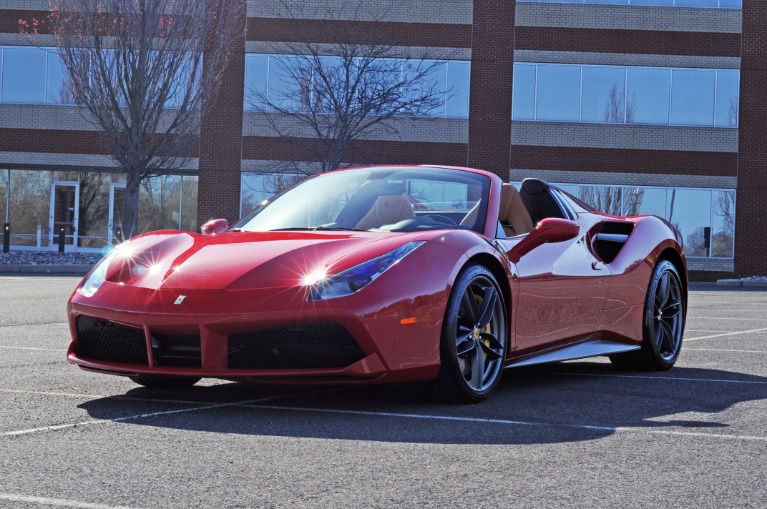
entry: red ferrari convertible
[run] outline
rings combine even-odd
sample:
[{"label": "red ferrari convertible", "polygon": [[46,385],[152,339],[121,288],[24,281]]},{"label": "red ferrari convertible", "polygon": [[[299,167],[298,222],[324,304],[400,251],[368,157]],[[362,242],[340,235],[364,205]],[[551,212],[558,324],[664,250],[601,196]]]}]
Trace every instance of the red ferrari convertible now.
[{"label": "red ferrari convertible", "polygon": [[687,271],[680,233],[656,216],[622,217],[603,214],[559,189],[536,179],[525,179],[519,191],[491,173],[473,169],[424,166],[351,168],[315,176],[264,202],[230,228],[223,219],[203,224],[203,234],[164,230],[140,235],[119,246],[92,269],[69,299],[68,312],[72,339],[67,359],[87,370],[126,376],[147,387],[182,387],[206,377],[288,383],[378,383],[431,380],[446,400],[457,402],[483,401],[499,382],[503,368],[603,355],[622,368],[661,370],[672,368],[680,353],[687,302]]}]

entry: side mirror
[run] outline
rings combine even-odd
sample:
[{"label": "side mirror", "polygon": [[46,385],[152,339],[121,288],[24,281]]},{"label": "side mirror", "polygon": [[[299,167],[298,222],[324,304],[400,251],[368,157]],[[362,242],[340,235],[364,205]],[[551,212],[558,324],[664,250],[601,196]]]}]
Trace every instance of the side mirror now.
[{"label": "side mirror", "polygon": [[523,256],[541,245],[548,243],[562,242],[573,239],[579,235],[580,231],[580,225],[574,221],[558,218],[545,218],[539,222],[537,226],[523,239],[510,250],[509,255],[509,259],[516,264]]},{"label": "side mirror", "polygon": [[229,227],[227,219],[214,219],[205,223],[200,227],[202,235],[214,235],[222,233],[226,231]]}]

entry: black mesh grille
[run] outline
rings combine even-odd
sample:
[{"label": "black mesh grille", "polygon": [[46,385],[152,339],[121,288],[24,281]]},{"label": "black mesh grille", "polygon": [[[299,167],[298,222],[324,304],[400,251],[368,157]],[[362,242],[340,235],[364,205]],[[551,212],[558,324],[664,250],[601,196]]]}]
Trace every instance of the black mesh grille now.
[{"label": "black mesh grille", "polygon": [[164,366],[187,367],[202,368],[201,353],[201,341],[199,335],[168,335],[152,334],[152,341],[153,355],[157,365]]},{"label": "black mesh grille", "polygon": [[76,322],[78,349],[77,355],[84,359],[139,365],[149,365],[145,337],[143,329],[130,327],[105,320],[98,319],[90,316],[81,315],[77,317]]},{"label": "black mesh grille", "polygon": [[323,323],[314,325],[267,330],[229,336],[228,348],[228,367],[234,369],[303,369],[340,368],[345,367],[363,358],[364,354],[349,332],[342,326],[332,323]]}]

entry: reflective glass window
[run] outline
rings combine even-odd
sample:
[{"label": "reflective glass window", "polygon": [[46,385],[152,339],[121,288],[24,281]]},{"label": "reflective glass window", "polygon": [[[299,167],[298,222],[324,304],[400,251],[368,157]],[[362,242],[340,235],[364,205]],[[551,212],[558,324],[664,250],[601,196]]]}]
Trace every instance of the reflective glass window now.
[{"label": "reflective glass window", "polygon": [[580,78],[581,70],[580,66],[564,65],[539,65],[537,83],[537,120],[568,121],[578,121],[580,116]]},{"label": "reflective glass window", "polygon": [[267,90],[269,102],[280,108],[290,111],[305,111],[309,103],[308,92],[312,78],[311,69],[306,66],[301,65],[297,59],[302,57],[285,56],[273,57],[269,58],[268,92]]},{"label": "reflective glass window", "polygon": [[34,170],[10,170],[9,197],[9,209],[8,214],[11,227],[11,241],[13,245],[35,246],[38,224],[42,229],[42,245],[47,247],[50,215],[50,202],[51,172]]},{"label": "reflective glass window", "polygon": [[44,103],[45,96],[46,52],[39,48],[10,48],[6,47],[3,51],[3,79],[1,97],[3,102],[10,103]]},{"label": "reflective glass window", "polygon": [[720,0],[720,2],[719,6],[722,8],[742,8],[742,0]]},{"label": "reflective glass window", "polygon": [[536,75],[536,66],[527,64],[514,64],[513,75],[513,119],[518,120],[535,120],[535,97]]},{"label": "reflective glass window", "polygon": [[247,111],[259,110],[263,109],[262,100],[266,94],[267,90],[269,63],[269,55],[250,54],[246,56],[245,71],[244,109]]},{"label": "reflective glass window", "polygon": [[8,220],[7,213],[8,212],[7,205],[7,201],[9,196],[8,191],[8,170],[4,169],[0,169],[0,224],[4,224]]},{"label": "reflective glass window", "polygon": [[[445,117],[445,101],[447,64],[439,62],[414,60],[409,62],[403,62],[403,66],[405,89],[404,99],[417,106],[417,108],[406,109],[406,113],[419,116]],[[424,108],[426,103],[435,103],[433,108]],[[337,65],[341,66],[340,59]]]},{"label": "reflective glass window", "polygon": [[731,71],[719,70],[717,74],[716,106],[715,125],[723,127],[737,127],[739,114],[739,71]]},{"label": "reflective glass window", "polygon": [[75,104],[75,94],[71,81],[68,77],[60,57],[55,51],[49,50],[47,57],[46,96],[44,101],[48,104]]},{"label": "reflective glass window", "polygon": [[182,218],[181,229],[195,232],[199,232],[199,226],[197,218],[198,194],[198,176],[184,176],[182,179]]},{"label": "reflective glass window", "polygon": [[143,232],[164,229],[180,229],[180,209],[181,177],[176,175],[163,175],[145,179],[141,185],[139,195],[139,230]]},{"label": "reflective glass window", "polygon": [[669,106],[670,70],[649,68],[629,67],[627,73],[627,123],[654,124],[669,124]]},{"label": "reflective glass window", "polygon": [[673,0],[631,0],[631,5],[654,6],[673,6]]},{"label": "reflective glass window", "polygon": [[88,172],[79,173],[79,194],[78,235],[78,246],[85,248],[102,248],[107,245],[109,210],[109,186],[111,181],[108,173]]},{"label": "reflective glass window", "polygon": [[673,70],[672,77],[671,124],[677,125],[692,125],[709,126],[713,125],[714,103],[716,72],[708,70]]},{"label": "reflective glass window", "polygon": [[666,201],[667,189],[661,188],[625,187],[623,194],[623,210],[622,215],[627,216],[648,215],[656,215],[662,217],[666,217]]},{"label": "reflective glass window", "polygon": [[449,92],[446,102],[446,116],[452,118],[468,118],[469,113],[470,81],[471,67],[470,62],[462,61],[449,61],[447,64],[447,84]]},{"label": "reflective glass window", "polygon": [[589,122],[623,123],[625,119],[625,68],[617,67],[601,67],[583,66],[581,121]]},{"label": "reflective glass window", "polygon": [[717,190],[712,193],[712,202],[713,212],[711,236],[711,257],[717,257],[730,258],[734,256],[735,211],[735,190]]},{"label": "reflective glass window", "polygon": [[719,6],[719,0],[675,0],[675,6],[680,7],[696,7],[715,8]]},{"label": "reflective glass window", "polygon": [[711,198],[712,192],[708,190],[676,189],[671,189],[667,195],[669,215],[669,220],[681,233],[684,239],[684,248],[686,256],[708,257],[708,250],[706,246],[711,241],[706,239],[706,228],[711,227]]},{"label": "reflective glass window", "polygon": [[578,198],[598,210],[609,214],[620,215],[622,211],[622,195],[623,191],[621,187],[615,186],[578,186]]}]

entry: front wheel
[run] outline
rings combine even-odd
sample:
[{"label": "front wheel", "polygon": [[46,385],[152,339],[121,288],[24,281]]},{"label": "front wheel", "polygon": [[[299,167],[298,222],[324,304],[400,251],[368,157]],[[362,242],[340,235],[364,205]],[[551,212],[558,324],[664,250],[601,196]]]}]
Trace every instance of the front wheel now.
[{"label": "front wheel", "polygon": [[448,302],[442,330],[440,347],[441,365],[436,384],[437,390],[447,401],[455,403],[475,403],[485,400],[500,380],[502,368],[508,349],[507,316],[503,295],[493,274],[483,266],[471,265],[460,273],[453,286]]},{"label": "front wheel", "polygon": [[134,382],[145,387],[152,389],[177,389],[190,387],[197,383],[201,378],[197,377],[177,376],[143,375],[131,376],[130,379]]},{"label": "front wheel", "polygon": [[624,369],[636,369],[649,371],[668,370],[675,364],[680,354],[686,315],[684,292],[678,272],[673,264],[666,260],[662,260],[656,266],[651,277],[644,308],[643,341],[640,350],[632,352],[610,356],[610,360],[616,367]]}]

